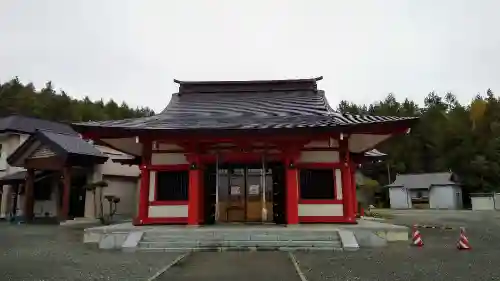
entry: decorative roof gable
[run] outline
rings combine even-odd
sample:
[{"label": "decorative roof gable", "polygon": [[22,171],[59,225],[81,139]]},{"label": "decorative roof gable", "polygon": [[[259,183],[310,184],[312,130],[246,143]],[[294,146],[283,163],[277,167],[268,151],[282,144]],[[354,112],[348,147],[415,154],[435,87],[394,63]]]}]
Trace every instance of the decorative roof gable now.
[{"label": "decorative roof gable", "polygon": [[[35,159],[47,159],[57,157],[63,160],[69,164],[82,165],[84,166],[96,163],[104,163],[108,158],[92,145],[88,143],[76,135],[68,135],[42,131],[38,131],[32,135],[8,157],[7,162],[13,166],[22,167],[26,164],[26,160]],[[53,167],[47,167],[48,169]]]}]

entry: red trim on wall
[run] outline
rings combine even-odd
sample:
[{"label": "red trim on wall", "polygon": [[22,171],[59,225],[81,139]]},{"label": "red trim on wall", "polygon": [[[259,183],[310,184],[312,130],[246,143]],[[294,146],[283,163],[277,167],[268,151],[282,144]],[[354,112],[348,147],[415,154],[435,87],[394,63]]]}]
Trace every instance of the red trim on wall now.
[{"label": "red trim on wall", "polygon": [[288,158],[285,162],[285,166],[286,172],[285,171],[286,203],[286,210],[287,224],[291,225],[299,223],[298,216],[299,187],[299,176],[297,168],[291,168],[290,165],[296,160],[292,158]]},{"label": "red trim on wall", "polygon": [[143,144],[142,151],[142,158],[140,170],[141,174],[140,186],[138,220],[141,223],[148,218],[149,206],[150,177],[150,173],[147,167],[151,162],[151,152],[152,142],[147,140],[141,143]]},{"label": "red trim on wall", "polygon": [[353,191],[351,182],[352,176],[350,172],[350,165],[347,163],[350,163],[350,154],[348,150],[348,138],[343,138],[345,139],[338,141],[341,148],[341,158],[345,164],[341,166],[342,180],[342,185],[344,205],[344,216],[348,222],[355,222],[355,218],[353,198]]},{"label": "red trim on wall", "polygon": [[[263,153],[247,152],[249,153],[239,152],[220,152],[219,159],[220,163],[234,162],[235,163],[246,164],[261,163]],[[216,159],[216,155],[208,154],[200,155],[200,162],[206,164],[211,163],[215,163]],[[266,161],[282,161],[283,157],[283,154],[266,154]]]},{"label": "red trim on wall", "polygon": [[299,199],[299,204],[343,204],[343,200],[333,199]]},{"label": "red trim on wall", "polygon": [[188,202],[190,201],[179,200],[181,201],[153,201],[148,204],[151,206],[161,206],[178,205],[188,205]]},{"label": "red trim on wall", "polygon": [[188,209],[188,225],[198,225],[200,222],[200,208],[203,208],[202,203],[200,192],[202,188],[202,171],[199,166],[200,162],[199,163],[199,158],[194,155],[192,159],[198,167],[195,169],[189,170],[189,181],[188,192],[189,196]]},{"label": "red trim on wall", "polygon": [[300,223],[349,223],[354,224],[358,223],[354,220],[355,221],[348,221],[345,217],[341,216],[300,216],[299,219]]},{"label": "red trim on wall", "polygon": [[175,164],[165,165],[161,164],[163,165],[149,165],[147,168],[152,171],[180,171],[189,170],[190,165],[188,164]]}]

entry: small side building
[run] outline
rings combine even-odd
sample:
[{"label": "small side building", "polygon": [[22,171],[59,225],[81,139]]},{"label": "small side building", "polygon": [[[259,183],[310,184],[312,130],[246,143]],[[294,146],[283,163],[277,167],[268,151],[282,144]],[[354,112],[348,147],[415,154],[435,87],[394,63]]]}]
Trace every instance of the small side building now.
[{"label": "small side building", "polygon": [[430,173],[397,175],[396,179],[392,184],[388,185],[390,204],[391,208],[396,209],[426,208],[435,209],[461,209],[463,206],[461,185],[456,180],[452,172],[444,172],[442,173]]},{"label": "small side building", "polygon": [[[104,181],[109,185],[102,190],[102,198],[110,194],[121,199],[117,207],[115,218],[134,218],[137,214],[139,171],[139,166],[131,164],[122,166],[122,162],[130,162],[134,157],[106,146],[92,144],[83,140],[69,125],[20,115],[13,115],[0,118],[0,220],[29,216],[30,220],[44,218],[64,220],[84,217],[90,219],[98,217],[95,205],[99,204],[99,196],[94,201],[94,194],[84,188],[90,182]],[[103,213],[109,214],[109,205],[107,201],[103,208]],[[69,196],[64,197],[65,184],[69,185]],[[67,204],[63,207],[63,197],[67,199]]]}]

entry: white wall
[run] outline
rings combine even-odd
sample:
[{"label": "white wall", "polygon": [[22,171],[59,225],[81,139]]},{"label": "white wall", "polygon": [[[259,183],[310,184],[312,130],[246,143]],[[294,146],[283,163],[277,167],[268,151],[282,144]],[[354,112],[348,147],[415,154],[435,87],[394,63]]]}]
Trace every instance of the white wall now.
[{"label": "white wall", "polygon": [[493,194],[492,196],[482,197],[471,197],[472,209],[474,211],[490,210],[494,210],[495,208],[494,199]]},{"label": "white wall", "polygon": [[[461,191],[454,186],[433,186],[430,190],[429,207],[432,209],[457,209],[461,207],[458,202],[456,193]],[[461,199],[461,195],[460,193],[460,201]]]},{"label": "white wall", "polygon": [[321,216],[343,216],[343,204],[299,204],[298,209],[298,210],[299,217],[316,216],[314,217]]},{"label": "white wall", "polygon": [[407,209],[412,207],[410,195],[405,188],[401,187],[390,187],[389,190],[389,194],[390,204],[391,208],[396,209]]},{"label": "white wall", "polygon": [[[15,151],[28,137],[28,135],[22,134],[2,134],[0,137],[0,142],[2,145],[2,154],[0,160],[0,169],[0,177],[24,170],[23,168],[9,166],[6,161],[9,155]],[[5,185],[0,187],[1,192],[0,209],[0,218],[5,218],[9,214],[11,207],[10,208],[11,198],[10,194],[11,186]],[[18,202],[18,206],[20,206],[19,201]]]},{"label": "white wall", "polygon": [[167,165],[184,164],[188,164],[188,162],[184,154],[182,153],[153,153],[151,159],[151,164],[154,165]]},{"label": "white wall", "polygon": [[299,163],[326,163],[339,162],[339,155],[338,151],[302,151],[298,160]]},{"label": "white wall", "polygon": [[[108,186],[103,189],[103,196],[108,195],[113,195],[119,197],[120,201],[117,206],[117,211],[116,215],[128,217],[133,217],[137,214],[138,196],[138,188],[140,171],[137,165],[124,165],[111,161],[114,159],[122,159],[131,157],[127,155],[107,147],[98,146],[97,148],[110,158],[103,164],[94,166],[88,178],[88,182],[95,182],[103,180],[107,182]],[[85,203],[85,217],[90,218],[96,218],[93,192],[87,191]],[[109,203],[104,199],[103,210],[105,214],[109,214]],[[97,195],[95,204],[99,207],[99,196]]]},{"label": "white wall", "polygon": [[[130,177],[108,176],[104,176],[103,180],[107,182],[108,186],[103,189],[103,196],[110,195],[116,196],[120,198],[120,201],[117,205],[117,210],[116,215],[118,216],[132,218],[136,216],[136,202],[138,201],[137,192],[137,178]],[[109,205],[107,201],[108,200],[104,200],[104,211],[106,214],[109,213]]]},{"label": "white wall", "polygon": [[136,165],[123,165],[119,163],[113,162],[113,160],[120,159],[128,159],[134,157],[126,154],[108,147],[100,146],[95,147],[107,156],[108,160],[102,165],[101,171],[103,175],[121,176],[134,177],[138,177],[140,173],[139,167]]},{"label": "white wall", "polygon": [[164,206],[149,206],[149,217],[152,218],[181,218],[188,217],[188,205],[166,205]]}]

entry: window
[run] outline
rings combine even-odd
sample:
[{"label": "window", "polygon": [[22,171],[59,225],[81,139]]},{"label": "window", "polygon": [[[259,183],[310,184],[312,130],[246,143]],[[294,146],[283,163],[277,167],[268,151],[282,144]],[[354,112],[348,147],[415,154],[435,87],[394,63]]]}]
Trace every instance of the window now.
[{"label": "window", "polygon": [[156,171],[156,201],[184,201],[188,200],[189,172],[187,171]]},{"label": "window", "polygon": [[334,173],[332,169],[301,169],[300,172],[300,199],[335,199],[334,186]]}]

